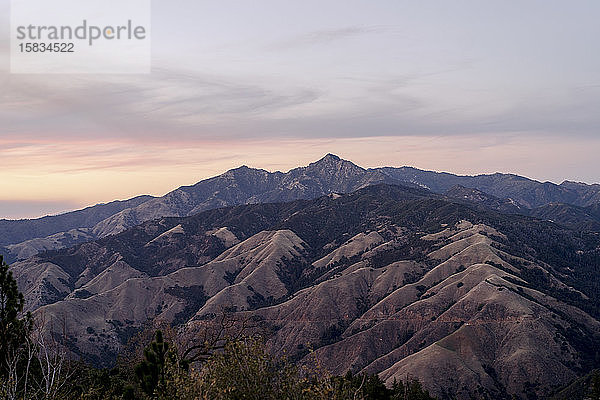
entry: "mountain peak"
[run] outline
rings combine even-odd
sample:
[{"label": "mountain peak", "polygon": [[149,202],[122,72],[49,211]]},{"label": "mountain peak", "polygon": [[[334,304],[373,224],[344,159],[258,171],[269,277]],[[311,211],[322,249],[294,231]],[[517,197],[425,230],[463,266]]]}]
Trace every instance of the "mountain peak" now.
[{"label": "mountain peak", "polygon": [[334,154],[330,153],[329,153],[325,155],[325,156],[318,160],[309,164],[309,166],[320,166],[322,165],[327,166],[339,164],[341,162],[346,162],[350,163],[350,161],[347,161],[342,159],[338,156]]},{"label": "mountain peak", "polygon": [[362,174],[365,170],[350,161],[341,158],[334,154],[328,153],[324,157],[317,161],[309,164],[307,167],[300,167],[301,170],[310,171],[319,171],[320,173],[333,174],[338,174],[341,172],[345,177],[354,174]]},{"label": "mountain peak", "polygon": [[309,164],[309,167],[328,167],[342,165],[351,166],[357,169],[364,170],[364,169],[358,166],[350,161],[343,159],[336,155],[331,153],[328,153],[322,158],[314,162]]},{"label": "mountain peak", "polygon": [[330,153],[326,154],[320,161],[327,160],[340,161],[341,159],[340,157],[334,154]]}]

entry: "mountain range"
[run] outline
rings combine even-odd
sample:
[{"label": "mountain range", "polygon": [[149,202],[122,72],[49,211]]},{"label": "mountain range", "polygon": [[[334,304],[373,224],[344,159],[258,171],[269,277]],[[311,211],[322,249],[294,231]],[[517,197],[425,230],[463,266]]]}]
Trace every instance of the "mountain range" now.
[{"label": "mountain range", "polygon": [[470,399],[545,398],[597,366],[600,355],[600,237],[597,232],[573,230],[535,217],[497,211],[505,202],[456,186],[460,199],[421,188],[379,183],[346,194],[332,193],[317,198],[216,208],[186,217],[159,217],[112,235],[67,248],[43,252],[12,265],[12,270],[25,297],[27,309],[44,320],[59,322],[46,325],[46,330],[66,331],[70,351],[98,365],[110,366],[127,340],[150,320],[165,322],[187,332],[198,331],[225,310],[241,319],[254,321],[269,333],[266,347],[273,353],[285,354],[300,363],[317,363],[332,373],[359,372],[378,373],[387,384],[410,375],[419,378],[431,393],[443,399]]},{"label": "mountain range", "polygon": [[501,211],[535,216],[580,230],[600,230],[600,186],[566,181],[559,185],[549,182],[540,182],[515,175],[498,173],[490,175],[465,176],[421,170],[410,167],[386,167],[365,169],[329,153],[324,158],[305,167],[296,168],[284,173],[267,171],[243,166],[190,186],[182,186],[161,197],[141,196],[128,200],[98,205],[60,215],[28,220],[0,220],[0,249],[9,261],[23,260],[41,251],[63,248],[115,234],[147,221],[167,216],[180,217],[193,215],[206,210],[236,205],[311,199],[331,193],[349,193],[370,185],[381,183],[418,187],[459,199],[478,202]]}]

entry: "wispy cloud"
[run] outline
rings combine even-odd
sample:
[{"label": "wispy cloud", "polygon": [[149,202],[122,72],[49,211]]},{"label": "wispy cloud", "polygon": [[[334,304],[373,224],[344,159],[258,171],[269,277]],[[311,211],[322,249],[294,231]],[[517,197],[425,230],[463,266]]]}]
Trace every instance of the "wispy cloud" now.
[{"label": "wispy cloud", "polygon": [[312,46],[316,45],[327,44],[341,40],[367,34],[377,33],[382,31],[386,28],[383,26],[348,26],[343,28],[324,30],[320,30],[306,33],[282,40],[276,42],[267,47],[267,49],[280,51],[283,50],[293,50],[302,47]]},{"label": "wispy cloud", "polygon": [[571,92],[560,92],[532,95],[512,104],[486,107],[485,101],[459,104],[438,104],[428,90],[420,91],[418,79],[407,79],[403,76],[345,84],[349,93],[342,97],[332,89],[296,86],[280,88],[273,84],[262,85],[226,79],[222,77],[163,70],[158,70],[151,77],[119,78],[101,81],[83,77],[49,79],[4,75],[0,76],[0,137],[18,139],[78,139],[83,141],[96,138],[197,141],[208,140],[236,140],[252,138],[338,138],[342,137],[459,135],[474,134],[490,135],[519,133],[554,135],[575,134],[580,136],[595,137],[600,123],[600,93],[593,88]]},{"label": "wispy cloud", "polygon": [[[319,90],[303,88],[288,88],[284,90],[243,82],[232,81],[222,77],[176,71],[156,70],[151,76],[115,77],[100,81],[91,77],[58,76],[51,80],[44,76],[0,75],[3,90],[0,94],[0,134],[20,134],[44,137],[53,135],[95,137],[99,134],[104,135],[138,137],[146,135],[167,134],[191,134],[196,128],[207,127],[233,119],[253,118],[298,105],[312,102],[319,98]],[[210,136],[210,132],[205,132],[203,136]]]}]

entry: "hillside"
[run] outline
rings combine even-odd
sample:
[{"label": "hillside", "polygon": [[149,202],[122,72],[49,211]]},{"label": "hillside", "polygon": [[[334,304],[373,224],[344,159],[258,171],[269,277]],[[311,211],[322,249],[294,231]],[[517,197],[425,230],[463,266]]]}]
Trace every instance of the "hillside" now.
[{"label": "hillside", "polygon": [[284,203],[254,204],[210,210],[193,216],[156,219],[111,236],[63,250],[46,252],[15,264],[12,269],[26,298],[27,308],[50,319],[65,320],[72,351],[100,365],[110,365],[122,344],[149,319],[162,320],[193,331],[225,309],[260,323],[272,334],[266,344],[273,353],[284,353],[305,364],[317,361],[334,374],[348,370],[378,373],[388,383],[407,373],[419,378],[431,392],[443,398],[504,398],[533,395],[543,398],[596,366],[600,341],[600,273],[600,239],[596,233],[581,233],[526,216],[503,214],[476,203],[456,200],[421,189],[379,184],[344,195],[333,195]]},{"label": "hillside", "polygon": [[12,220],[8,220],[4,219],[0,220],[0,246],[14,244],[36,238],[41,238],[61,232],[67,231],[78,228],[91,228],[101,221],[125,209],[135,207],[149,200],[153,196],[139,196],[137,197],[123,201],[116,201],[105,204],[100,204],[83,209],[63,214],[34,219]]}]

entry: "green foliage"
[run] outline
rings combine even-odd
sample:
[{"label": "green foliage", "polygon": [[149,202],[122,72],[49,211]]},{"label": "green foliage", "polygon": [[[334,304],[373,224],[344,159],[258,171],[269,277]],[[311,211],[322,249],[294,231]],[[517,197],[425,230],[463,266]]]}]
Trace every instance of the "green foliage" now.
[{"label": "green foliage", "polygon": [[420,382],[416,379],[407,379],[405,382],[400,381],[394,381],[392,388],[392,394],[390,398],[392,400],[434,400],[434,398],[429,395],[428,391],[423,388]]},{"label": "green foliage", "polygon": [[165,385],[165,368],[167,356],[169,355],[169,344],[164,341],[162,332],[159,329],[156,333],[156,338],[144,351],[145,360],[136,365],[135,372],[143,391],[150,396],[153,396],[159,384],[163,386]]},{"label": "green foliage", "polygon": [[[69,363],[70,374],[66,386],[60,391],[59,398],[67,400],[130,400],[136,399],[177,400],[346,400],[428,400],[432,399],[416,380],[396,383],[388,389],[377,375],[353,375],[349,373],[343,377],[332,377],[317,368],[299,367],[285,358],[278,358],[268,353],[260,337],[248,337],[228,341],[220,351],[216,351],[205,361],[191,364],[180,358],[176,347],[165,341],[162,331],[157,330],[153,341],[144,349],[144,359],[140,362],[126,361],[111,369],[98,369],[82,362]],[[41,391],[31,391],[23,400],[45,398]],[[4,379],[0,389],[0,398],[8,397]],[[177,338],[169,336],[173,340],[177,342]]]},{"label": "green foliage", "polygon": [[257,400],[302,399],[345,400],[349,399],[366,400],[434,400],[416,379],[403,382],[394,382],[393,388],[387,388],[378,375],[353,375],[349,372],[344,377],[331,377],[316,369],[300,368],[291,363],[285,358],[278,359],[268,354],[261,340],[256,338],[248,338],[228,343],[222,353],[214,355],[200,370],[198,388],[203,398],[218,400],[255,399]]},{"label": "green foliage", "polygon": [[116,367],[111,369],[97,369],[82,363],[77,363],[75,366],[75,372],[72,378],[71,399],[88,400],[132,400],[136,397],[134,393],[135,389],[133,384],[129,382],[130,376],[123,368]]},{"label": "green foliage", "polygon": [[303,394],[304,389],[309,390],[310,384],[306,379],[302,379],[297,368],[283,360],[278,360],[267,354],[260,339],[249,338],[228,343],[222,353],[214,355],[206,364],[201,371],[201,388],[205,397],[216,400],[253,399],[260,400],[293,399],[306,398]]},{"label": "green foliage", "polygon": [[21,317],[24,305],[24,296],[18,291],[17,283],[13,277],[8,265],[4,261],[0,254],[0,357],[2,357],[2,363],[0,366],[0,377],[6,378],[8,373],[6,364],[7,360],[6,358],[13,355],[26,344],[26,341],[33,327],[31,314],[28,313]]},{"label": "green foliage", "polygon": [[387,388],[377,374],[367,375],[354,375],[349,371],[344,377],[334,377],[331,379],[334,385],[334,399],[341,399],[382,400],[434,400],[416,379],[408,379],[404,382],[395,380],[391,388]]}]

